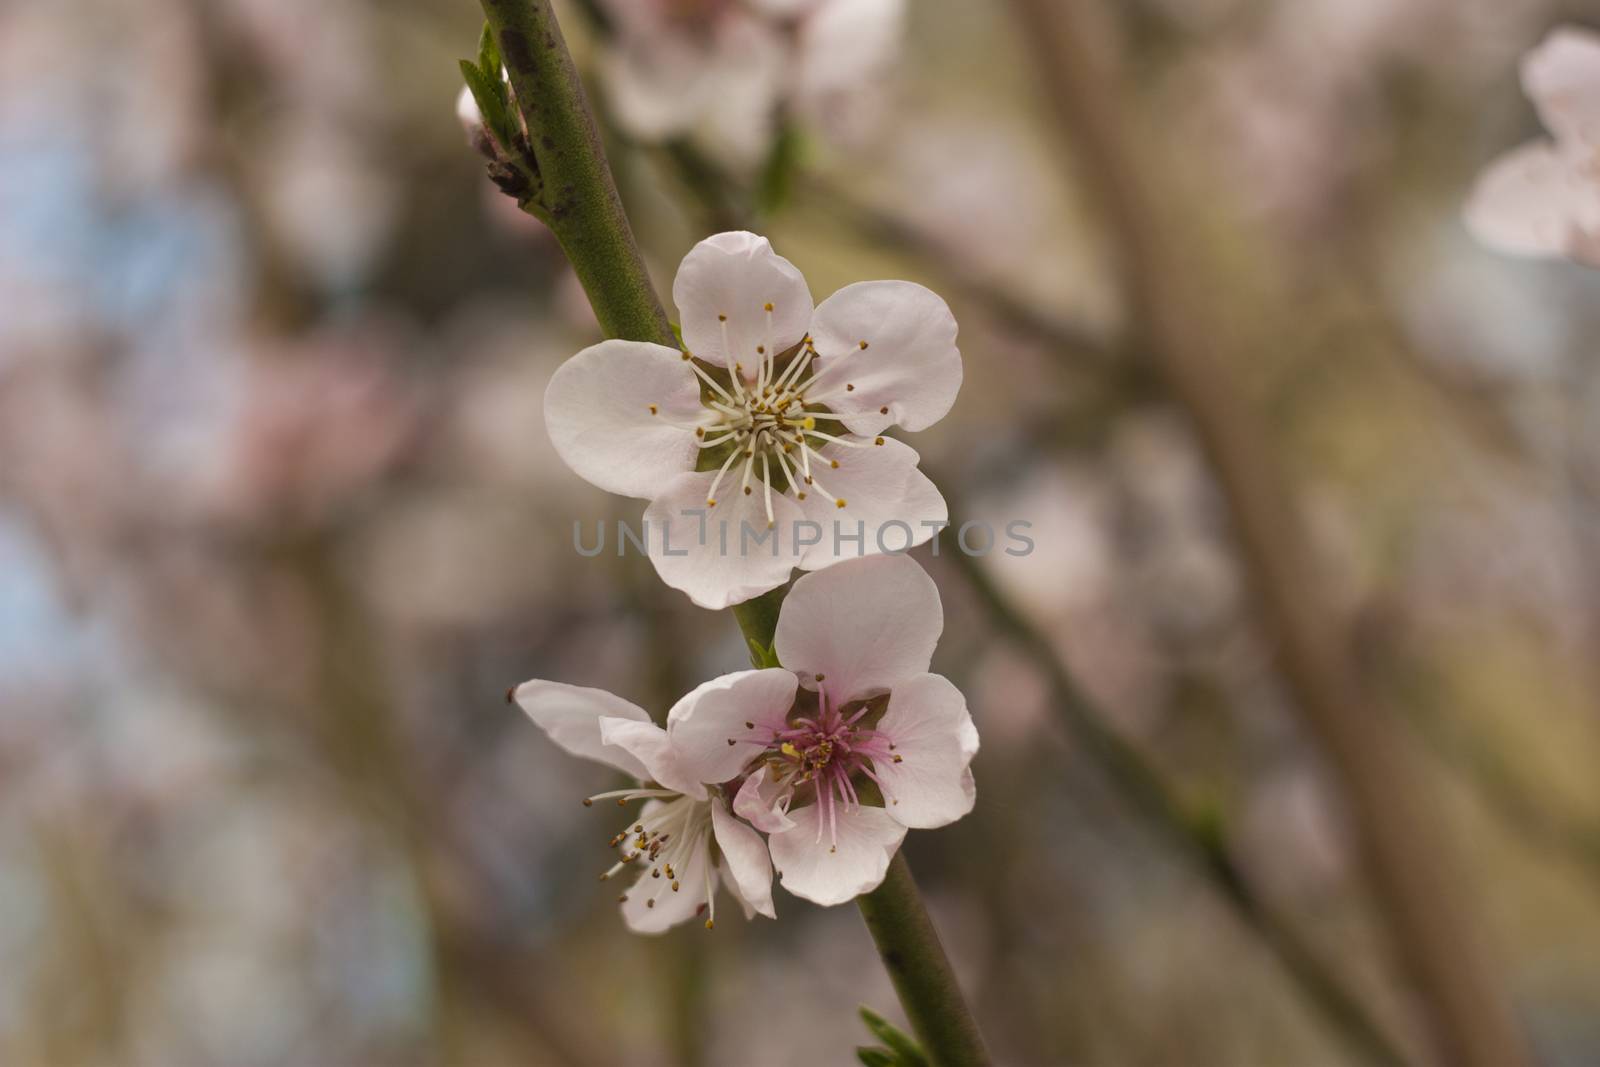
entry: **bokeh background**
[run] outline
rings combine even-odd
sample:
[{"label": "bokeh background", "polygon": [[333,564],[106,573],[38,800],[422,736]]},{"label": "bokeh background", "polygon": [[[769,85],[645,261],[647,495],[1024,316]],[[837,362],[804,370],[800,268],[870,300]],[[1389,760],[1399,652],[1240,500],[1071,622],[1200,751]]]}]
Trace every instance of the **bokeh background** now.
[{"label": "bokeh background", "polygon": [[[841,1064],[866,1040],[855,1004],[902,1018],[857,914],[778,895],[779,920],[631,937],[599,885],[612,820],[577,803],[605,774],[559,753],[502,695],[529,676],[604,687],[658,711],[703,678],[745,665],[732,617],[696,611],[637,558],[576,556],[572,521],[637,517],[641,505],[595,492],[557,460],[542,430],[543,384],[598,329],[551,236],[492,187],[453,115],[458,58],[472,56],[482,15],[469,0],[86,0],[65,4],[0,2],[0,1063],[22,1067],[149,1065]],[[1294,932],[1401,1049],[1423,1049],[1414,996],[1397,974],[1323,761],[1300,730],[1244,595],[1232,535],[1187,423],[1130,352],[1112,259],[1006,5],[920,0],[910,10],[901,60],[873,90],[871,123],[805,131],[783,201],[760,225],[822,295],[864,277],[912,277],[946,295],[960,321],[967,382],[953,415],[914,440],[960,519],[1031,521],[1035,552],[957,563],[919,551],[943,590],[948,624],[935,665],[965,690],[983,737],[974,815],[906,846],[995,1052],[1009,1064],[1232,1065],[1366,1062],[1305,994],[1209,868],[1142,815],[1064,717],[1056,662],[1248,879],[1257,913]],[[1536,0],[1144,0],[1106,7],[1095,37],[1226,314],[1253,339],[1231,355],[1353,620],[1364,681],[1387,698],[1496,966],[1545,1064],[1600,1063],[1600,421],[1600,281],[1579,266],[1504,260],[1470,241],[1458,208],[1482,164],[1539,129],[1516,83],[1516,58],[1555,24],[1600,12]],[[736,213],[686,176],[681,154],[612,136],[612,165],[663,292],[682,253]],[[596,54],[582,11],[562,7],[581,64]]]}]

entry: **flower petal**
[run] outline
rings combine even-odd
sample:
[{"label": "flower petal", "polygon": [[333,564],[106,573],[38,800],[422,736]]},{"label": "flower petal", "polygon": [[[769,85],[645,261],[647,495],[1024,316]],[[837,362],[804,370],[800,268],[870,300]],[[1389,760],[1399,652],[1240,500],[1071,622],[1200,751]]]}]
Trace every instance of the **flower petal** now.
[{"label": "flower petal", "polygon": [[619,42],[600,51],[598,67],[607,103],[619,126],[630,135],[643,141],[658,141],[687,132],[694,125],[717,90],[714,68],[708,62],[708,43],[665,24],[650,7],[628,0],[605,5],[618,31]]},{"label": "flower petal", "polygon": [[786,716],[793,704],[798,681],[792,672],[778,668],[736,672],[706,682],[678,701],[669,712],[667,730],[674,749],[683,765],[699,782],[718,783],[733,779],[766,748],[774,730],[784,728]]},{"label": "flower petal", "polygon": [[1567,24],[1552,30],[1538,46],[1526,53],[1521,63],[1520,74],[1525,93],[1533,101],[1546,128],[1562,140],[1575,140],[1592,147],[1600,145],[1600,34]]},{"label": "flower petal", "polygon": [[823,0],[799,26],[799,61],[797,95],[807,104],[832,96],[844,98],[858,93],[864,83],[883,73],[892,63],[900,50],[906,6],[904,0]]},{"label": "flower petal", "polygon": [[797,673],[825,676],[822,685],[835,705],[886,690],[927,671],[944,622],[937,586],[911,557],[881,555],[846,562],[800,577],[783,603],[776,631],[776,649],[780,662]]},{"label": "flower petal", "polygon": [[769,836],[770,857],[781,876],[784,888],[795,895],[823,906],[842,904],[881,884],[890,861],[904,837],[907,829],[878,807],[863,807],[836,814],[836,838],[822,822],[820,809],[814,804],[793,813],[795,829]]},{"label": "flower petal", "polygon": [[[893,438],[882,438],[882,446],[855,447],[830,442],[819,452],[827,462],[838,461],[837,469],[825,462],[817,476],[829,493],[812,492],[799,504],[806,517],[822,529],[821,541],[807,549],[799,566],[814,571],[844,560],[887,551],[897,553],[927,542],[948,518],[948,507],[935,485],[917,467],[919,457],[912,448]],[[837,507],[837,498],[847,501],[844,508]]]},{"label": "flower petal", "polygon": [[759,476],[752,478],[752,494],[741,494],[736,471],[724,477],[716,508],[707,509],[707,497],[716,475],[710,471],[682,474],[669,482],[645,512],[650,558],[664,583],[687,594],[697,606],[717,611],[764,593],[786,582],[802,555],[793,546],[797,522],[804,517],[797,503],[787,494],[771,493],[774,522],[769,528]]},{"label": "flower petal", "polygon": [[818,400],[840,415],[851,432],[869,437],[894,424],[913,431],[933,425],[951,409],[963,378],[955,318],[944,301],[925,287],[906,281],[867,281],[844,287],[818,306],[810,327],[820,369],[818,379],[807,391],[808,402]]},{"label": "flower petal", "polygon": [[1586,262],[1597,262],[1586,250],[1595,243],[1587,235],[1600,234],[1600,182],[1580,173],[1556,146],[1544,141],[1522,146],[1499,158],[1482,173],[1465,209],[1464,220],[1474,237],[1492,248],[1515,255],[1548,256],[1572,255]]},{"label": "flower petal", "polygon": [[[679,863],[676,872],[680,890],[673,891],[668,878],[651,878],[649,864],[641,864],[641,873],[629,888],[620,907],[623,918],[629,929],[639,934],[658,934],[695,916],[701,905],[707,903],[707,879],[714,895],[719,879],[710,857],[710,834],[703,834],[687,861]],[[689,804],[695,801],[679,800],[672,803]],[[642,815],[650,813],[648,805]]]},{"label": "flower petal", "polygon": [[650,500],[673,475],[693,470],[699,453],[693,425],[705,417],[697,379],[678,351],[660,345],[610,339],[581,351],[557,369],[545,393],[545,417],[550,438],[560,456],[577,474],[603,490]]},{"label": "flower petal", "polygon": [[923,674],[897,684],[891,693],[887,711],[875,729],[888,737],[894,747],[892,760],[874,761],[874,769],[884,793],[886,809],[893,819],[909,827],[927,829],[950,824],[970,812],[975,802],[975,790],[970,787],[970,765],[980,743],[963,695],[951,682],[938,674]]},{"label": "flower petal", "polygon": [[560,747],[571,754],[602,763],[642,780],[651,777],[647,767],[628,750],[603,741],[600,720],[607,718],[650,723],[650,716],[643,709],[606,691],[541,680],[530,680],[517,687],[513,697],[531,719]]},{"label": "flower petal", "polygon": [[713,829],[717,844],[722,854],[723,868],[729,876],[729,887],[742,904],[769,918],[776,918],[772,894],[772,868],[767,845],[755,831],[734,817],[720,798],[714,798],[711,810]]},{"label": "flower petal", "polygon": [[702,801],[707,795],[704,785],[684,768],[671,744],[666,731],[653,723],[608,717],[600,720],[601,739],[606,745],[621,749],[633,755],[647,770],[649,779],[666,789],[672,790]]},{"label": "flower petal", "polygon": [[768,355],[777,355],[799,342],[805,334],[813,312],[812,296],[800,271],[772,250],[768,239],[746,231],[720,233],[698,243],[684,258],[674,281],[673,298],[678,309],[684,345],[697,357],[723,367],[739,362],[752,377],[762,356],[757,347],[765,348]]},{"label": "flower petal", "polygon": [[796,824],[787,816],[787,806],[793,790],[780,787],[771,777],[767,766],[763,765],[756,768],[744,781],[734,799],[733,811],[763,833],[779,833],[790,829]]}]

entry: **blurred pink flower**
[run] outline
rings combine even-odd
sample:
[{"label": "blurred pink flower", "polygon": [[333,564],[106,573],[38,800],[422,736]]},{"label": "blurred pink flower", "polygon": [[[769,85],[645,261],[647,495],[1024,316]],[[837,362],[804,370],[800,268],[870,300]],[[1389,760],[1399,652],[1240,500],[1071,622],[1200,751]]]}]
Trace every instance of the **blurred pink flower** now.
[{"label": "blurred pink flower", "polygon": [[[954,318],[943,300],[922,286],[902,281],[872,281],[846,286],[815,309],[805,279],[760,236],[737,231],[702,240],[683,260],[672,291],[682,319],[683,351],[651,343],[610,340],[583,350],[556,371],[545,396],[546,423],[557,451],[575,472],[603,490],[650,500],[644,520],[663,537],[650,540],[650,557],[664,581],[704,608],[720,609],[766,592],[786,581],[795,565],[811,571],[837,562],[846,543],[871,552],[891,522],[908,531],[908,547],[925,542],[948,514],[939,490],[917,469],[918,455],[907,445],[879,435],[892,425],[918,431],[942,419],[953,404],[963,377]],[[823,535],[840,518],[862,523],[863,538]],[[720,447],[728,452],[717,471],[698,470],[700,454]],[[807,520],[818,528],[817,544],[800,545],[796,529]],[[772,538],[745,552],[747,528]],[[740,491],[725,500],[717,491],[737,477]],[[843,424],[838,435],[816,428],[825,419]],[[717,523],[704,520],[720,504]]]},{"label": "blurred pink flower", "polygon": [[418,426],[419,400],[413,389],[397,374],[390,357],[380,352],[384,337],[360,339],[321,338],[301,347],[258,353],[241,380],[237,411],[228,425],[208,497],[218,516],[241,523],[322,521],[397,462]]},{"label": "blurred pink flower", "polygon": [[782,110],[789,106],[802,118],[848,138],[866,100],[865,89],[891,65],[899,48],[905,6],[903,0],[603,0],[617,39],[602,57],[602,72],[609,102],[620,124],[633,136],[653,142],[702,131],[718,147],[744,162],[759,159],[771,142]]},{"label": "blurred pink flower", "polygon": [[1467,226],[1479,240],[1495,249],[1517,255],[1563,257],[1600,267],[1600,34],[1568,26],[1558,28],[1523,58],[1520,72],[1524,91],[1536,106],[1543,124],[1553,138],[1528,143],[1497,159],[1481,176],[1464,211]]}]

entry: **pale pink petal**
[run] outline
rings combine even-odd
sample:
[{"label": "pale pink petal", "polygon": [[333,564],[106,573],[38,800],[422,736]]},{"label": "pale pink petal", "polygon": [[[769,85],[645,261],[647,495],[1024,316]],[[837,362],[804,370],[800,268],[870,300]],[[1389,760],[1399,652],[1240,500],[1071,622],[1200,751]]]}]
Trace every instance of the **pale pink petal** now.
[{"label": "pale pink petal", "polygon": [[892,818],[911,828],[926,829],[947,825],[969,813],[975,801],[975,790],[970,787],[970,764],[978,749],[978,735],[961,692],[944,677],[926,673],[895,685],[887,709],[876,730],[890,739],[893,759],[874,760],[874,770],[881,784],[887,810]]},{"label": "pale pink petal", "polygon": [[646,142],[661,141],[690,131],[712,100],[717,89],[714,72],[705,61],[705,49],[678,33],[641,33],[621,46],[604,50],[600,56],[599,72],[607,105],[619,126],[631,136]]},{"label": "pale pink petal", "polygon": [[776,632],[776,649],[780,662],[797,673],[825,676],[822,685],[835,705],[886,690],[927,671],[944,622],[937,586],[911,557],[880,555],[846,562],[799,577],[782,606]]},{"label": "pale pink petal", "polygon": [[735,797],[733,811],[757,829],[766,833],[778,833],[793,828],[794,822],[787,816],[787,806],[793,790],[781,787],[771,777],[767,766],[763,765],[756,768],[745,780]]},{"label": "pale pink petal", "polygon": [[706,682],[681,699],[669,712],[667,732],[683,766],[701,782],[718,783],[733,779],[764,750],[775,729],[782,729],[795,697],[798,682],[793,673],[779,668],[735,672]]},{"label": "pale pink petal", "polygon": [[648,779],[666,788],[696,799],[704,799],[707,794],[704,785],[685,769],[671,745],[666,731],[652,722],[642,722],[619,718],[601,718],[600,731],[603,744],[629,752],[645,767]]},{"label": "pale pink petal", "polygon": [[802,106],[827,103],[829,97],[851,95],[866,83],[883,75],[897,57],[904,31],[905,0],[823,0],[801,24],[798,37],[799,63],[797,90]]},{"label": "pale pink petal", "polygon": [[879,807],[865,807],[837,813],[834,832],[825,824],[815,804],[793,812],[795,828],[768,836],[772,862],[780,874],[784,888],[795,895],[823,906],[842,904],[882,883],[889,863],[907,830]]},{"label": "pale pink petal", "polygon": [[717,845],[722,855],[723,869],[729,877],[729,887],[742,904],[769,918],[776,918],[772,895],[772,868],[767,845],[756,832],[729,813],[726,805],[719,797],[712,801],[712,822]]},{"label": "pale pink petal", "polygon": [[746,167],[757,165],[771,152],[790,49],[779,31],[766,22],[737,15],[725,20],[718,30],[714,55],[707,60],[715,87],[708,100],[700,130],[719,156]]},{"label": "pale pink petal", "polygon": [[651,777],[646,766],[626,749],[604,742],[601,732],[601,719],[608,718],[650,723],[650,714],[635,705],[606,691],[541,680],[531,680],[517,687],[514,693],[515,700],[536,724],[560,747],[571,754],[602,763],[642,780]]},{"label": "pale pink petal", "polygon": [[1481,176],[1464,210],[1465,223],[1476,239],[1497,250],[1518,255],[1541,256],[1573,256],[1593,263],[1585,248],[1593,245],[1592,235],[1600,234],[1600,180],[1578,171],[1556,147],[1545,141],[1520,147],[1495,161]]},{"label": "pale pink petal", "polygon": [[810,292],[799,270],[772,250],[767,238],[743,231],[720,233],[698,243],[683,259],[673,285],[673,299],[678,309],[684,344],[695,356],[723,367],[739,362],[752,377],[763,355],[756,350],[764,347],[767,354],[779,354],[802,340],[814,311]]},{"label": "pale pink petal", "polygon": [[[657,934],[696,916],[702,904],[707,904],[707,879],[713,895],[720,881],[710,858],[709,835],[705,836],[686,862],[680,863],[675,871],[680,887],[676,892],[671,889],[671,880],[665,877],[651,878],[649,864],[640,863],[640,875],[628,889],[620,908],[624,920],[629,929],[639,934]],[[674,803],[693,803],[687,800]]]},{"label": "pale pink petal", "polygon": [[674,475],[693,470],[699,453],[693,427],[705,416],[697,380],[680,352],[660,345],[610,339],[581,351],[557,369],[545,393],[545,420],[553,444],[563,460],[580,476],[603,490],[650,500]]},{"label": "pale pink petal", "polygon": [[845,417],[845,425],[855,434],[871,437],[891,425],[918,431],[940,420],[951,408],[962,383],[962,362],[956,345],[957,323],[945,302],[927,288],[907,281],[869,281],[844,287],[817,307],[811,326],[819,371],[818,379],[807,391],[808,401],[819,401]]},{"label": "pale pink petal", "polygon": [[1524,56],[1521,66],[1521,79],[1525,93],[1534,103],[1546,128],[1562,140],[1574,140],[1591,147],[1600,147],[1600,35],[1588,30],[1569,25],[1556,28],[1537,46]]},{"label": "pale pink petal", "polygon": [[710,471],[679,475],[667,484],[645,512],[651,560],[664,583],[685,593],[698,606],[716,611],[757,596],[784,583],[802,556],[794,546],[797,521],[804,518],[798,504],[787,494],[771,493],[774,521],[770,528],[766,517],[763,488],[758,475],[752,478],[752,494],[741,493],[737,471],[724,477],[716,508],[707,508],[707,497],[715,475]]},{"label": "pale pink petal", "polygon": [[[805,570],[818,570],[838,562],[885,551],[897,553],[927,542],[948,518],[947,504],[935,486],[917,467],[918,455],[912,448],[893,438],[882,438],[882,445],[867,444],[873,439],[859,439],[867,448],[828,443],[820,452],[825,462],[819,465],[813,457],[815,476],[828,492],[811,492],[799,503],[806,517],[821,527],[820,540],[806,551],[800,565]],[[806,540],[816,535],[813,531],[806,531]],[[838,499],[846,502],[843,508],[837,506]]]}]

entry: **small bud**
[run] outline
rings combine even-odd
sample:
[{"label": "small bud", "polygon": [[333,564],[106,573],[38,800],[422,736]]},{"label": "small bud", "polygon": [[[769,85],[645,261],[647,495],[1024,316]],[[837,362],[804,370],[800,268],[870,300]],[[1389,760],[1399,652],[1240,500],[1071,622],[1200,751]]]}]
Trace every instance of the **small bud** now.
[{"label": "small bud", "polygon": [[463,86],[456,100],[456,114],[466,134],[468,144],[472,149],[491,161],[498,160],[500,155],[493,138],[487,130],[481,112],[469,87]]}]

